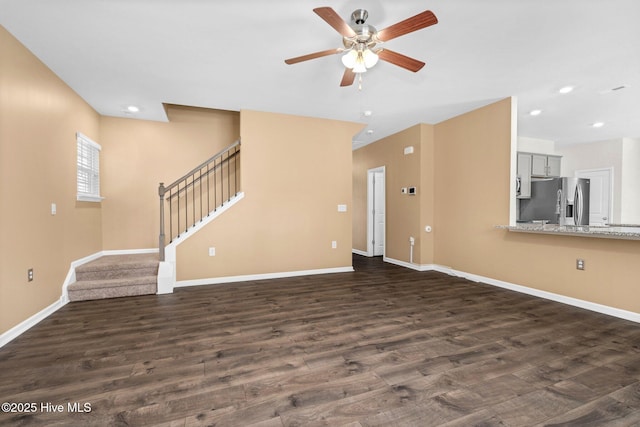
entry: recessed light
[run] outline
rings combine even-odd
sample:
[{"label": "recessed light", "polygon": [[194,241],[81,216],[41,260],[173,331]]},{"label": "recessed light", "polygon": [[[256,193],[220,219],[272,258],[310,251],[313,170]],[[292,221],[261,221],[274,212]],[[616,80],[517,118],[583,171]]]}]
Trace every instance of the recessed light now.
[{"label": "recessed light", "polygon": [[134,105],[130,105],[127,107],[127,111],[131,113],[136,113],[140,111],[139,107],[138,107]]},{"label": "recessed light", "polygon": [[596,122],[591,125],[591,126],[595,128],[599,128],[604,126],[604,123],[602,122]]},{"label": "recessed light", "polygon": [[559,93],[562,94],[567,94],[573,91],[574,87],[572,86],[565,86],[558,90]]},{"label": "recessed light", "polygon": [[537,110],[533,110],[528,113],[532,116],[537,116],[541,114],[542,110],[536,109]]},{"label": "recessed light", "polygon": [[368,117],[372,116],[372,111],[370,110],[365,110],[363,113],[364,116]]},{"label": "recessed light", "polygon": [[375,132],[371,129],[370,129],[366,131],[366,134],[371,135]]}]

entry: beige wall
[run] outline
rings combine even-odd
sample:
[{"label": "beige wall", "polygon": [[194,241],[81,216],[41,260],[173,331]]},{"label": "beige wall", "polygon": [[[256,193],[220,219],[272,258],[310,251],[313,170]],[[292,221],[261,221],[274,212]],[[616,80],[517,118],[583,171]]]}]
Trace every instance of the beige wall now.
[{"label": "beige wall", "polygon": [[[413,227],[411,231],[398,227],[392,222],[387,223],[387,242],[405,242],[406,234],[418,228],[421,233],[421,245],[432,243],[432,260],[423,246],[419,264],[433,263],[460,271],[638,313],[640,309],[636,277],[640,277],[640,242],[591,238],[526,234],[497,230],[494,225],[509,224],[512,99],[501,101],[438,124],[432,127],[424,125],[419,135],[415,127],[354,152],[354,203],[358,203],[354,218],[355,222],[364,221],[363,203],[366,198],[366,183],[361,177],[367,168],[379,166],[386,162],[387,170],[411,168],[402,172],[413,176],[415,164],[404,163],[396,155],[403,145],[421,145],[420,225],[416,227],[416,209],[413,205],[401,215]],[[354,249],[366,250],[363,229],[354,223]],[[392,243],[386,255],[406,262],[403,250],[398,255]],[[586,259],[586,270],[578,271],[575,267],[576,258]],[[434,227],[430,236],[424,232],[425,224]],[[388,198],[387,210],[394,210],[395,202]],[[386,187],[392,195],[398,192],[393,184]],[[433,200],[425,196],[429,188],[433,188]]]},{"label": "beige wall", "polygon": [[101,142],[103,149],[102,173],[103,211],[103,246],[105,250],[158,248],[159,220],[159,207],[158,186],[161,181],[167,185],[238,139],[240,131],[239,112],[234,112],[168,105],[166,109],[169,123],[109,117],[101,117]]},{"label": "beige wall", "polygon": [[[80,132],[99,142],[99,115],[4,29],[0,26],[0,204],[0,333],[5,332],[58,300],[70,262],[101,250],[101,204],[76,202],[76,131]],[[34,282],[27,282],[27,271],[30,267],[34,269]],[[51,216],[51,203],[57,203],[57,215]]]},{"label": "beige wall", "polygon": [[[436,253],[435,257],[436,263],[471,273],[487,272],[486,276],[495,278],[502,266],[502,260],[490,256],[485,258],[482,254],[491,249],[487,243],[500,234],[494,229],[494,225],[509,223],[510,146],[511,125],[510,116],[511,100],[507,99],[436,125],[435,129],[436,185],[436,201],[435,212],[437,236],[435,245]],[[458,264],[467,266],[470,270],[457,268]]]},{"label": "beige wall", "polygon": [[[351,266],[352,233],[351,228],[352,195],[351,176],[351,139],[363,125],[351,123],[252,111],[241,111],[242,157],[242,190],[246,197],[198,233],[177,247],[177,279],[182,280],[331,268]],[[346,204],[349,210],[344,213],[337,212],[337,204]],[[216,247],[215,257],[208,257],[208,247]],[[332,249],[331,240],[337,240],[337,249]]]},{"label": "beige wall", "polygon": [[[410,262],[410,250],[409,237],[415,237],[413,261],[417,264],[433,263],[433,234],[424,233],[424,225],[431,224],[433,220],[434,187],[433,172],[434,165],[433,150],[433,127],[427,124],[417,125],[368,145],[353,152],[354,217],[353,221],[354,237],[354,249],[367,252],[367,170],[384,166],[386,175],[385,188],[386,192],[385,219],[386,224],[385,257],[405,262]],[[417,186],[417,193],[414,197],[401,193],[401,188]],[[414,154],[404,155],[404,148],[410,146],[414,147]]]},{"label": "beige wall", "polygon": [[[438,231],[435,226],[435,210],[436,202],[435,185],[436,183],[435,176],[437,165],[436,159],[434,155],[435,149],[435,126],[422,124],[421,127],[421,161],[420,179],[421,185],[419,194],[421,207],[419,228],[420,250],[420,254],[419,263],[423,265],[428,264],[433,264],[435,259],[435,241]],[[428,232],[424,229],[427,226],[431,227],[432,231]]]}]

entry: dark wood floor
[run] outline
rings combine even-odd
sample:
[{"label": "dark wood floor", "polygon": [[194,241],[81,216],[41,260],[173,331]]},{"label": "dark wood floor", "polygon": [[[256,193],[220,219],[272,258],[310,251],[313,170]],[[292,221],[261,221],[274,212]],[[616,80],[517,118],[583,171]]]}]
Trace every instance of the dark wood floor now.
[{"label": "dark wood floor", "polygon": [[[0,425],[144,425],[305,426],[309,425],[388,426],[562,426],[640,426],[640,325],[434,272],[417,272],[354,255],[356,272],[179,289],[172,295],[135,297],[69,304],[0,350],[0,402],[37,403],[35,413],[0,414]],[[64,405],[63,413],[45,412],[40,405]],[[85,409],[86,402],[92,412],[69,412],[69,404]]]}]

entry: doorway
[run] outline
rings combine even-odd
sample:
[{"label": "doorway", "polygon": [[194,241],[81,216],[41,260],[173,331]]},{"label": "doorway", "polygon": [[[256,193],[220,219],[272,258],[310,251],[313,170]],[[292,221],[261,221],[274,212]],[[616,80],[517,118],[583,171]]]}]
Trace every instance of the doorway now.
[{"label": "doorway", "polygon": [[385,166],[380,167],[368,170],[367,184],[368,182],[367,197],[367,256],[384,256],[385,252],[385,231],[386,201],[385,196]]},{"label": "doorway", "polygon": [[581,170],[575,171],[575,176],[579,178],[589,178],[590,180],[589,225],[605,225],[612,222],[611,214],[612,202],[611,195],[612,197],[612,184],[613,168]]}]

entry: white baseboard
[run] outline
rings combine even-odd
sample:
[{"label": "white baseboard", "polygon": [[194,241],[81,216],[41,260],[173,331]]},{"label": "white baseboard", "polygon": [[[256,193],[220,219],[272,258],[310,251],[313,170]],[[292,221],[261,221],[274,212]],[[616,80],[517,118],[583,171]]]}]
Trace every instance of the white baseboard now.
[{"label": "white baseboard", "polygon": [[419,271],[436,271],[447,274],[451,276],[461,277],[471,281],[478,282],[549,300],[600,313],[627,320],[638,323],[640,323],[640,313],[633,312],[583,300],[554,293],[511,283],[460,271],[444,266],[433,264],[420,265],[385,257],[383,261]]},{"label": "white baseboard", "polygon": [[321,274],[326,274],[350,272],[355,271],[351,265],[346,267],[341,267],[321,269],[295,271],[259,274],[248,275],[230,276],[214,278],[179,281],[176,283],[175,287],[180,287],[197,286],[250,281],[274,279]]},{"label": "white baseboard", "polygon": [[179,237],[174,238],[172,242],[166,245],[176,247],[195,234],[228,210],[237,203],[241,201],[245,196],[245,192],[240,192],[232,197],[223,205],[219,207],[213,212],[208,215],[191,227],[186,233],[182,233]]},{"label": "white baseboard", "polygon": [[367,252],[365,251],[360,250],[356,249],[352,249],[352,253],[363,256],[367,257],[369,256]]},{"label": "white baseboard", "polygon": [[41,321],[65,305],[67,304],[61,297],[60,299],[44,309],[0,335],[0,348],[11,341],[16,338]]},{"label": "white baseboard", "polygon": [[479,282],[522,293],[588,310],[635,322],[640,324],[640,313],[633,312],[567,296],[524,286],[473,274],[467,273],[444,267],[442,271],[450,275],[464,278],[475,282]]},{"label": "white baseboard", "polygon": [[447,268],[434,264],[417,264],[386,257],[382,260],[389,263],[418,271],[437,271],[445,273],[449,273],[448,272]]}]

